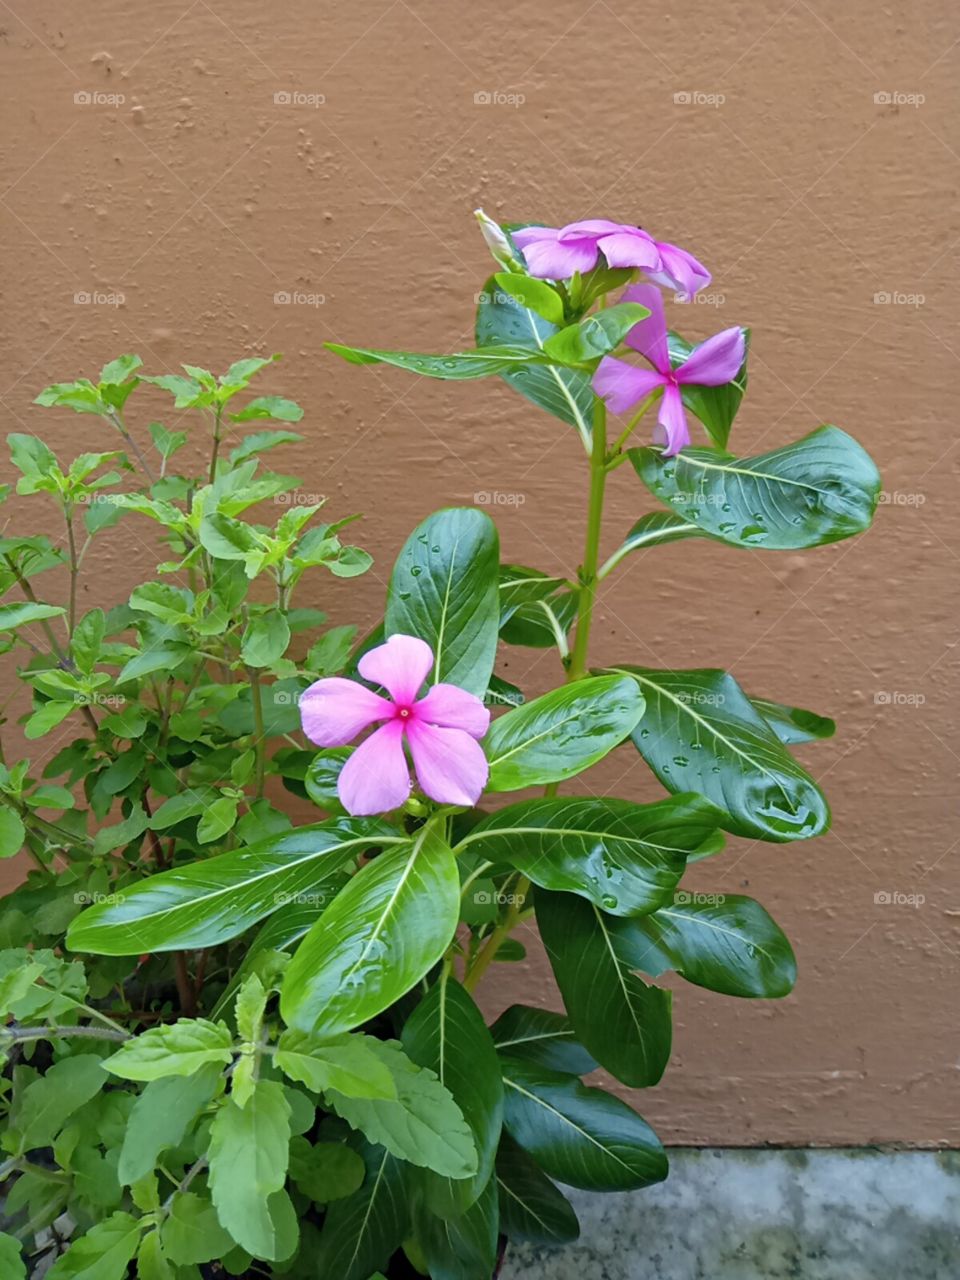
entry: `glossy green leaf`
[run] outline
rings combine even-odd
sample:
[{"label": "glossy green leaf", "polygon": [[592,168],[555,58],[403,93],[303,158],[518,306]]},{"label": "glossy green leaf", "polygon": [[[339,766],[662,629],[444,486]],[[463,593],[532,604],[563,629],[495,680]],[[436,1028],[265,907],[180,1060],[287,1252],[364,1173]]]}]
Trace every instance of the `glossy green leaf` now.
[{"label": "glossy green leaf", "polygon": [[728,995],[742,997],[779,998],[791,992],[796,979],[796,960],[788,939],[763,907],[751,898],[736,895],[679,892],[675,903],[641,919],[607,922],[615,951],[633,968],[657,976],[672,969],[693,984]]},{"label": "glossy green leaf", "polygon": [[214,1061],[188,1076],[170,1076],[154,1080],[137,1096],[125,1127],[117,1172],[121,1185],[130,1185],[153,1171],[161,1151],[177,1146],[200,1111],[221,1089],[224,1076],[220,1066]]},{"label": "glossy green leaf", "polygon": [[363,868],[336,897],[298,947],[285,976],[280,1003],[287,1024],[328,1034],[353,1029],[394,1003],[428,972],[443,954],[454,936],[459,916],[459,877],[454,854],[432,827],[425,826],[406,845],[386,851]]},{"label": "glossy green leaf", "polygon": [[545,599],[519,604],[501,625],[501,638],[505,643],[536,648],[550,648],[555,646],[563,652],[569,648],[568,635],[577,615],[579,596],[575,591],[565,591]]},{"label": "glossy green leaf", "polygon": [[331,1204],[326,1212],[313,1265],[317,1276],[334,1277],[338,1280],[369,1280],[372,1271],[384,1267],[407,1235],[410,1225],[409,1192],[406,1183],[409,1170],[385,1149],[364,1144],[360,1148],[366,1167],[366,1177],[360,1189],[352,1195]]},{"label": "glossy green leaf", "polygon": [[517,272],[499,272],[493,278],[499,289],[504,291],[520,305],[533,311],[550,323],[559,327],[564,324],[564,307],[562,298],[556,290],[545,281]]},{"label": "glossy green leaf", "polygon": [[588,678],[560,688],[504,714],[492,723],[484,744],[490,768],[488,791],[504,791],[561,781],[571,777],[600,760],[629,734],[643,714],[644,701],[638,687],[631,688],[629,680],[608,676]]},{"label": "glossy green leaf", "polygon": [[[595,401],[589,377],[582,372],[546,364],[531,364],[502,372],[501,376],[519,393],[555,417],[575,427],[586,449],[590,449]],[[540,355],[545,344],[560,328],[499,289],[495,277],[488,281],[479,297],[476,321],[476,339],[479,349],[505,344],[527,348]]]},{"label": "glossy green leaf", "polygon": [[833,736],[836,730],[836,724],[834,720],[810,711],[763,699],[751,698],[752,704],[783,744],[790,745],[810,741],[827,739]]},{"label": "glossy green leaf", "polygon": [[331,1088],[346,1096],[374,1098],[395,1099],[397,1095],[392,1073],[375,1050],[371,1037],[354,1034],[323,1036],[291,1028],[282,1032],[277,1045],[275,1059],[277,1067],[292,1079],[305,1084],[312,1092],[319,1093]]},{"label": "glossy green leaf", "polygon": [[648,985],[634,975],[620,953],[608,917],[593,904],[570,894],[537,893],[536,916],[547,954],[577,1038],[601,1065],[623,1083],[636,1087],[652,1086],[659,1081],[669,1060],[672,1036],[671,993]]},{"label": "glossy green leaf", "polygon": [[632,1190],[663,1180],[667,1174],[667,1159],[661,1144],[646,1122],[621,1100],[599,1089],[586,1087],[574,1077],[504,1056],[502,1060],[505,1087],[505,1128],[547,1174],[568,1185],[596,1191]]},{"label": "glossy green leaf", "polygon": [[500,1053],[560,1072],[579,1076],[588,1074],[598,1067],[598,1063],[577,1040],[572,1024],[566,1016],[548,1010],[514,1004],[502,1013],[491,1028],[491,1035]]},{"label": "glossy green leaf", "polygon": [[[732,425],[747,386],[747,365],[750,337],[750,329],[743,329],[746,352],[743,364],[733,380],[720,386],[707,386],[699,384],[687,384],[680,387],[683,403],[701,422],[714,444],[720,448],[726,447]],[[668,345],[671,361],[674,367],[688,359],[697,344],[691,344],[672,331],[668,336]]]},{"label": "glossy green leaf", "polygon": [[457,849],[467,848],[487,861],[512,865],[542,888],[580,894],[607,912],[627,916],[653,910],[670,901],[685,868],[687,857],[713,838],[721,814],[699,795],[687,794],[644,805],[617,799],[568,797],[540,798],[511,805],[485,817],[469,832]]},{"label": "glossy green leaf", "polygon": [[123,891],[118,901],[93,905],[72,922],[67,941],[73,950],[112,955],[135,955],[147,951],[208,947],[233,938],[298,895],[318,894],[343,865],[370,847],[403,842],[394,829],[377,820],[338,818],[285,833],[239,850],[163,872]]},{"label": "glossy green leaf", "polygon": [[63,608],[29,601],[0,604],[0,631],[8,631],[54,617],[61,616],[66,612]]},{"label": "glossy green leaf", "polygon": [[445,975],[434,984],[404,1025],[402,1036],[403,1047],[414,1062],[435,1072],[460,1109],[468,1125],[478,1157],[477,1171],[472,1177],[456,1181],[426,1172],[419,1181],[426,1208],[444,1218],[455,1217],[473,1204],[490,1180],[502,1125],[503,1089],[496,1049],[484,1019],[472,998],[458,982]]},{"label": "glossy green leaf", "polygon": [[138,1220],[126,1212],[117,1212],[97,1223],[77,1238],[46,1273],[46,1280],[124,1280],[128,1266],[136,1253],[141,1235],[141,1227]]},{"label": "glossy green leaf", "polygon": [[510,1240],[524,1241],[538,1245],[554,1245],[568,1243],[580,1237],[580,1226],[572,1206],[531,1157],[505,1133],[502,1138],[496,1164],[501,1229]]},{"label": "glossy green leaf", "polygon": [[368,1098],[350,1097],[330,1088],[325,1092],[326,1100],[338,1114],[370,1141],[380,1144],[397,1157],[447,1178],[470,1179],[477,1171],[478,1159],[473,1137],[462,1112],[447,1089],[432,1070],[420,1067],[405,1054],[396,1041],[371,1041],[371,1045],[391,1072],[396,1092],[395,1098]]},{"label": "glossy green leaf", "polygon": [[371,349],[354,348],[334,343],[325,343],[326,348],[353,364],[370,364],[385,363],[425,376],[448,380],[469,380],[488,376],[520,367],[539,357],[526,348],[509,346],[488,346],[483,349],[446,355],[435,355]]},{"label": "glossy green leaf", "polygon": [[140,1081],[151,1081],[168,1076],[188,1076],[210,1063],[230,1064],[232,1037],[226,1024],[199,1019],[181,1019],[174,1023],[151,1027],[126,1041],[118,1051],[103,1062],[103,1069],[124,1079]]},{"label": "glossy green leaf", "polygon": [[451,682],[481,697],[486,691],[496,654],[499,619],[498,585],[499,565],[499,542],[496,528],[489,516],[472,508],[449,508],[432,514],[413,531],[399,554],[390,581],[386,611],[386,635],[412,634],[426,641],[434,651],[435,667],[429,682]]},{"label": "glossy green leaf", "polygon": [[566,364],[579,365],[584,362],[594,360],[611,352],[619,345],[634,326],[650,314],[649,309],[637,303],[627,302],[614,305],[587,316],[577,324],[567,326],[549,338],[544,345],[544,351],[550,358]]},{"label": "glossy green leaf", "polygon": [[827,829],[831,817],[827,803],[817,785],[787,751],[730,674],[717,670],[663,671],[631,666],[615,669],[636,678],[648,701],[644,717],[633,733],[634,744],[666,788],[676,792],[696,791],[714,803],[727,817],[719,824],[733,833],[778,842],[810,838]]},{"label": "glossy green leaf", "polygon": [[631,552],[693,537],[702,536],[702,531],[696,523],[670,512],[651,512],[640,518],[634,525],[618,549],[610,556],[601,569],[600,576],[604,577]]},{"label": "glossy green leaf", "polygon": [[552,595],[567,583],[564,578],[551,577],[538,570],[518,565],[502,565],[500,572],[499,585],[500,617],[501,627],[521,605],[539,601]]},{"label": "glossy green leaf", "polygon": [[257,1082],[253,1095],[242,1109],[229,1097],[217,1112],[210,1130],[209,1161],[209,1178],[211,1194],[220,1222],[234,1240],[255,1256],[270,1259],[280,1256],[278,1234],[267,1203],[269,1197],[283,1188],[288,1166],[290,1131],[290,1109],[281,1084],[262,1079]]},{"label": "glossy green leaf", "polygon": [[823,426],[797,442],[772,452],[742,459],[715,449],[685,449],[675,457],[665,458],[659,450],[647,448],[629,450],[635,469],[652,493],[686,519],[695,522],[704,534],[736,546],[788,550],[817,546],[847,538],[869,527],[879,498],[881,479],[872,459],[854,439],[834,426]]},{"label": "glossy green leaf", "polygon": [[461,1215],[445,1221],[420,1205],[414,1217],[415,1236],[428,1265],[431,1280],[476,1280],[493,1275],[497,1259],[499,1228],[499,1198],[496,1178],[491,1175],[481,1193]]}]

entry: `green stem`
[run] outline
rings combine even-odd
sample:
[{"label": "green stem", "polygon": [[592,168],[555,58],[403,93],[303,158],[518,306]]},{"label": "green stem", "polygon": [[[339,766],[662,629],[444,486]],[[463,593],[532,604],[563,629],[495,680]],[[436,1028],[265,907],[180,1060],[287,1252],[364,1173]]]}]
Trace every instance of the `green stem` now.
[{"label": "green stem", "polygon": [[262,798],[264,791],[266,739],[259,671],[248,667],[247,672],[250,683],[254,722],[254,746],[256,757],[255,782],[257,799]]},{"label": "green stem", "polygon": [[474,991],[490,965],[495,959],[501,945],[509,936],[520,920],[526,898],[531,886],[529,879],[521,875],[515,884],[514,901],[510,906],[503,920],[495,927],[478,953],[463,980],[463,986],[469,993]]},{"label": "green stem", "polygon": [[208,479],[208,483],[213,484],[216,477],[216,471],[221,440],[221,426],[223,409],[222,405],[218,404],[215,409],[215,417],[213,441]]},{"label": "green stem", "polygon": [[0,1040],[6,1039],[17,1043],[32,1040],[75,1037],[115,1041],[125,1041],[130,1038],[129,1034],[121,1029],[115,1029],[85,1026],[69,1026],[51,1025],[32,1027],[7,1027],[0,1030]]},{"label": "green stem", "polygon": [[73,511],[71,506],[65,506],[64,510],[67,532],[70,568],[68,615],[67,625],[68,636],[72,641],[76,620],[77,587],[79,571],[79,565],[73,521]]},{"label": "green stem", "polygon": [[606,479],[606,405],[598,396],[595,400],[593,435],[590,459],[590,482],[584,554],[580,572],[580,583],[578,617],[575,638],[567,670],[568,683],[583,678],[588,671],[588,649],[598,581],[600,539]]},{"label": "green stem", "polygon": [[156,477],[139,446],[126,427],[121,414],[118,410],[114,409],[109,416],[119,431],[126,444],[132,449],[143,471],[151,485],[155,482]]}]

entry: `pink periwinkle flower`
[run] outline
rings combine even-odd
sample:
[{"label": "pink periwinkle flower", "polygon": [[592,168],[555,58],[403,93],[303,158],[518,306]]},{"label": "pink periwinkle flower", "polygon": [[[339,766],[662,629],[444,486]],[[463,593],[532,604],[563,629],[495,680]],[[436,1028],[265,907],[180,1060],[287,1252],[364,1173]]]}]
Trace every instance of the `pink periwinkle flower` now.
[{"label": "pink periwinkle flower", "polygon": [[357,681],[339,677],[319,679],[304,691],[299,704],[305,736],[321,747],[345,746],[373,724],[381,725],[349,756],[338,777],[338,795],[346,811],[357,816],[385,813],[405,803],[411,792],[411,778],[403,743],[408,745],[418,783],[424,794],[440,804],[472,806],[478,801],[488,778],[488,764],[479,742],[489,727],[490,713],[478,697],[450,683],[435,683],[421,699],[417,697],[434,664],[434,654],[425,640],[398,633],[368,652],[357,663],[363,679],[383,687],[390,698],[384,698]]},{"label": "pink periwinkle flower", "polygon": [[585,273],[596,266],[599,252],[603,253],[608,266],[615,268],[640,268],[654,282],[677,291],[690,298],[712,281],[709,271],[690,253],[670,243],[657,241],[642,228],[601,219],[593,219],[570,224],[561,228],[529,227],[511,232],[514,242],[522,250],[529,273],[535,277],[558,280],[571,278],[575,272]]},{"label": "pink periwinkle flower", "polygon": [[664,456],[672,456],[691,442],[681,392],[683,385],[721,386],[733,380],[742,366],[745,353],[745,335],[739,326],[732,327],[699,344],[681,364],[673,369],[669,357],[662,294],[654,285],[634,285],[624,291],[623,300],[643,304],[651,314],[632,328],[624,341],[649,359],[654,369],[647,370],[608,355],[602,359],[593,377],[593,389],[615,413],[627,412],[658,388],[663,388],[654,440],[665,445]]}]

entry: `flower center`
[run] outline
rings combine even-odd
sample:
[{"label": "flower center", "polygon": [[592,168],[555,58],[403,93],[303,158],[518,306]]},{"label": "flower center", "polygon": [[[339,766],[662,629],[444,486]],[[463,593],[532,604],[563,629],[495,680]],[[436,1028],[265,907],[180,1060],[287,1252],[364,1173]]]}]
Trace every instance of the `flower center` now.
[{"label": "flower center", "polygon": [[403,721],[409,720],[412,714],[411,708],[407,706],[400,706],[397,710],[397,718]]}]

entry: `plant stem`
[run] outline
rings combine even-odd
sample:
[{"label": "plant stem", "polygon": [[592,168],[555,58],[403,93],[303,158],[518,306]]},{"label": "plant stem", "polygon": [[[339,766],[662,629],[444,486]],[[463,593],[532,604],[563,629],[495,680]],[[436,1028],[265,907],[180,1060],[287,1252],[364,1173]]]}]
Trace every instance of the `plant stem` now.
[{"label": "plant stem", "polygon": [[67,1026],[51,1025],[32,1027],[8,1027],[0,1030],[0,1040],[7,1039],[17,1043],[31,1040],[76,1037],[116,1041],[125,1041],[130,1038],[129,1034],[121,1029],[115,1029],[85,1026]]},{"label": "plant stem", "polygon": [[259,670],[248,667],[247,672],[250,683],[254,721],[256,765],[255,780],[257,799],[263,798],[264,789],[265,759],[266,741]]},{"label": "plant stem", "polygon": [[606,405],[598,396],[595,400],[592,446],[590,457],[590,482],[586,532],[583,562],[580,569],[580,586],[577,628],[567,671],[568,683],[583,678],[588,671],[588,650],[598,579],[600,539],[606,478]]},{"label": "plant stem", "polygon": [[220,433],[221,429],[222,414],[223,410],[222,405],[218,404],[215,410],[215,417],[213,441],[208,479],[208,483],[213,484],[216,477],[216,470],[219,454],[221,439]]},{"label": "plant stem", "polygon": [[185,1017],[195,1017],[197,1012],[195,986],[190,978],[187,965],[187,952],[179,951],[174,954],[174,963],[175,977],[179,1000],[182,1012]]},{"label": "plant stem", "polygon": [[132,449],[143,471],[151,485],[155,482],[155,475],[135,440],[126,427],[119,411],[114,409],[110,415],[112,421],[119,431],[126,444]]},{"label": "plant stem", "polygon": [[68,630],[68,636],[72,641],[76,620],[76,607],[77,583],[79,572],[79,564],[73,522],[73,511],[71,506],[65,506],[64,513],[66,523],[70,564],[70,574],[68,616],[67,626]]},{"label": "plant stem", "polygon": [[526,897],[530,889],[530,880],[521,875],[515,884],[514,901],[510,906],[503,920],[495,927],[478,953],[464,978],[463,985],[466,990],[472,993],[495,958],[500,947],[519,922]]}]

